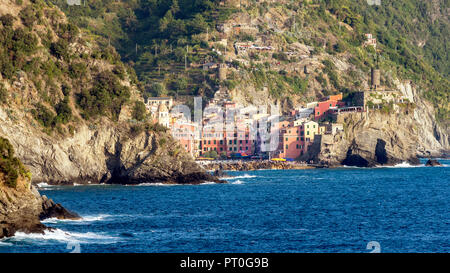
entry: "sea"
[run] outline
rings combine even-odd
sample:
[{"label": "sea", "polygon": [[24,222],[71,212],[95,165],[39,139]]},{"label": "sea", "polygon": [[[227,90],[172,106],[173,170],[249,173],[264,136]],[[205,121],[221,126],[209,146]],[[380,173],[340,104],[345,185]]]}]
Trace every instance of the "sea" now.
[{"label": "sea", "polygon": [[228,173],[234,177],[227,178],[227,184],[176,185],[146,184],[137,186],[103,185],[52,186],[40,184],[40,192],[81,215],[83,219],[78,221],[49,219],[43,222],[53,229],[42,234],[27,234],[19,232],[13,237],[0,240],[0,252],[83,253],[200,252],[226,253],[230,252],[337,253],[450,252],[450,159],[440,159],[443,167],[410,166],[406,162],[393,167],[361,168],[348,167],[332,169],[294,170],[263,170]]}]

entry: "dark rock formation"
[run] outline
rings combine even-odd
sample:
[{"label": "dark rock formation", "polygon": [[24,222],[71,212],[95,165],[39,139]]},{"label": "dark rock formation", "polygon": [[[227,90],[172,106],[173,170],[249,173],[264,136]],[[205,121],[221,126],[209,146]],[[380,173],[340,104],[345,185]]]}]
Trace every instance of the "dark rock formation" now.
[{"label": "dark rock formation", "polygon": [[435,167],[438,166],[442,166],[442,164],[438,161],[433,159],[430,159],[426,162],[425,166]]},{"label": "dark rock formation", "polygon": [[56,204],[52,199],[48,199],[44,194],[42,197],[42,211],[40,215],[39,216],[40,220],[49,219],[47,218],[68,219],[74,220],[82,218],[77,214],[66,209],[60,204]]},{"label": "dark rock formation", "polygon": [[48,228],[39,221],[49,218],[68,219],[81,219],[76,213],[70,212],[59,204],[55,204],[51,199],[47,199],[45,196],[41,197],[35,188],[29,188],[29,183],[22,179],[21,179],[16,188],[5,187],[4,185],[0,185],[0,238],[14,236],[15,233],[19,231],[27,233],[41,233]]},{"label": "dark rock formation", "polygon": [[[45,196],[41,197],[36,188],[30,184],[29,176],[25,175],[27,171],[16,157],[14,157],[14,150],[7,140],[1,138],[4,148],[0,147],[0,238],[13,236],[18,231],[29,233],[42,233],[47,227],[39,221],[51,217],[62,219],[79,219],[80,217],[75,213],[70,212],[64,208],[60,204],[56,204]],[[7,160],[18,163],[15,165],[7,164]],[[3,151],[8,150],[7,154]]]}]

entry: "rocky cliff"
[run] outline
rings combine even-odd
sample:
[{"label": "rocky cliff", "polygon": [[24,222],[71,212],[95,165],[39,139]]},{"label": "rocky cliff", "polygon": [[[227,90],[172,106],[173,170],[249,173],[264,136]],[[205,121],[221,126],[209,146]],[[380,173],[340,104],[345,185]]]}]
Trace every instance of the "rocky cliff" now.
[{"label": "rocky cliff", "polygon": [[344,124],[344,131],[340,132],[335,135],[327,135],[317,138],[317,142],[302,159],[308,161],[312,160],[318,163],[329,165],[346,165],[350,166],[371,167],[379,165],[391,165],[405,161],[413,163],[417,163],[416,148],[418,140],[416,130],[413,126],[409,126],[405,120],[408,115],[404,113],[401,115],[391,115],[378,112],[372,112],[368,113],[354,113],[344,114],[340,117],[340,121]]},{"label": "rocky cliff", "polygon": [[4,111],[0,108],[0,136],[9,136],[18,156],[29,169],[33,175],[32,179],[34,183],[44,182],[52,184],[120,183],[124,184],[149,183],[155,182],[168,183],[201,183],[207,181],[218,181],[205,172],[163,128],[157,129],[144,124],[132,126],[128,122],[114,123],[104,118],[95,124],[83,125],[76,129],[72,137],[53,137],[25,123],[11,120]]},{"label": "rocky cliff", "polygon": [[349,165],[367,167],[371,167],[379,165],[392,165],[406,161],[414,164],[418,163],[417,156],[439,156],[447,152],[449,148],[449,136],[434,119],[432,106],[418,97],[416,88],[408,84],[399,84],[398,88],[411,103],[403,105],[395,105],[388,111],[370,109],[364,113],[346,113],[339,116],[337,122],[344,124],[344,130],[334,135],[325,135],[318,138],[309,151],[302,159],[328,165]]},{"label": "rocky cliff", "polygon": [[56,204],[45,196],[41,196],[33,185],[32,187],[28,177],[23,175],[22,165],[14,156],[12,146],[4,139],[0,137],[0,219],[0,238],[13,236],[18,231],[30,233],[42,232],[47,228],[39,221],[47,218],[70,219],[80,219],[78,215],[63,208],[60,204]]}]

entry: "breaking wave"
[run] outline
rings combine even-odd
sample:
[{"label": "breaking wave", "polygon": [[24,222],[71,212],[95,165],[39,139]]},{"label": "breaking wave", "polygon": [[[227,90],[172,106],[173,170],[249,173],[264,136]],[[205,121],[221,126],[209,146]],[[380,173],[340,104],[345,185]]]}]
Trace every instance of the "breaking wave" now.
[{"label": "breaking wave", "polygon": [[77,220],[63,219],[52,218],[46,219],[42,221],[41,222],[45,224],[49,224],[63,222],[83,223],[86,223],[104,220],[113,216],[106,214],[99,214],[101,215],[82,216],[81,215],[82,219]]},{"label": "breaking wave", "polygon": [[258,176],[254,175],[245,174],[241,176],[228,177],[222,178],[220,179],[226,180],[241,179],[255,178]]},{"label": "breaking wave", "polygon": [[83,243],[87,243],[108,244],[117,242],[120,238],[107,235],[90,232],[83,233],[73,232],[68,232],[58,229],[54,229],[52,230],[45,230],[43,234],[37,233],[32,233],[28,234],[23,232],[18,232],[12,237],[7,240],[10,241],[25,241],[29,240],[34,241],[39,241],[43,242],[48,241],[71,242]]}]

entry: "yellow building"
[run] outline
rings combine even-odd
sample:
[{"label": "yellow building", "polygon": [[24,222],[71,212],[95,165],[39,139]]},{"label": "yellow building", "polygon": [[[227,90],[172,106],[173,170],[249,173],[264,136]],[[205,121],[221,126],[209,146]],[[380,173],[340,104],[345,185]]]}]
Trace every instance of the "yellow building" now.
[{"label": "yellow building", "polygon": [[309,121],[304,123],[303,124],[302,132],[304,132],[305,141],[313,142],[314,140],[314,136],[319,134],[319,125],[317,122],[313,121]]}]

